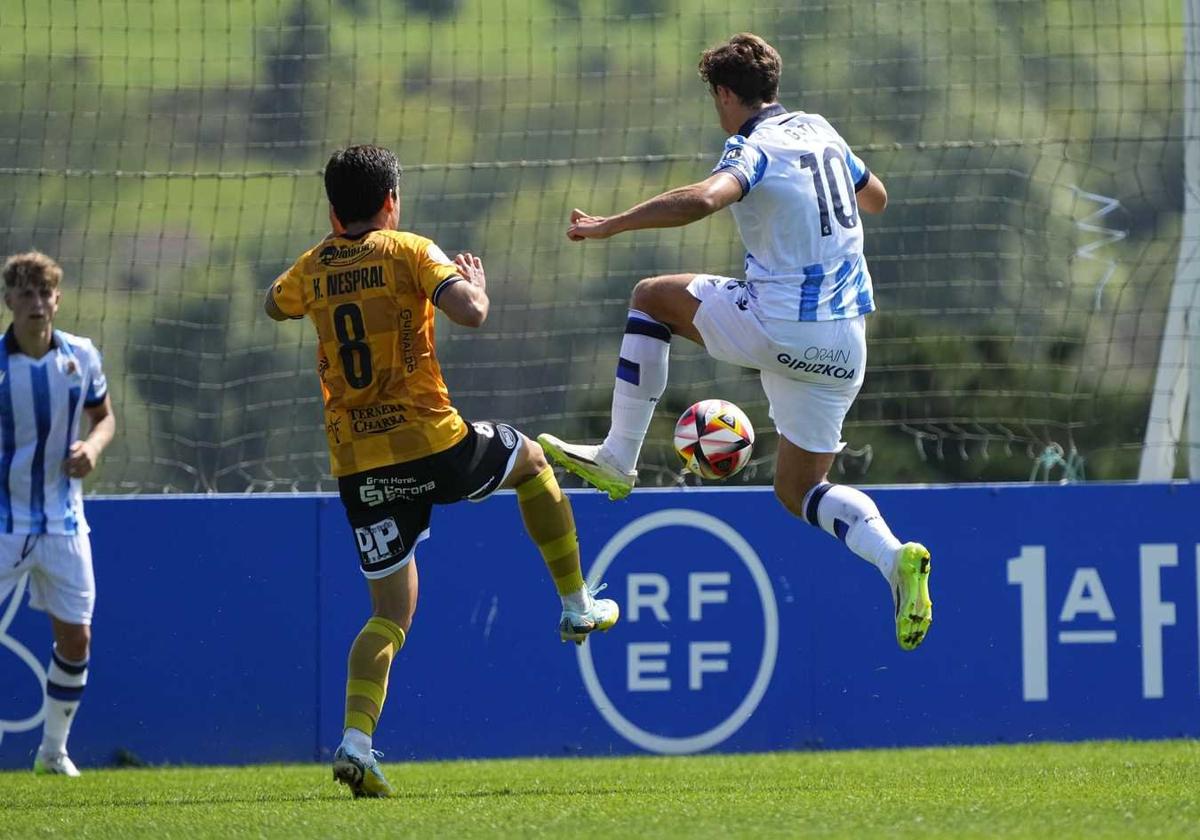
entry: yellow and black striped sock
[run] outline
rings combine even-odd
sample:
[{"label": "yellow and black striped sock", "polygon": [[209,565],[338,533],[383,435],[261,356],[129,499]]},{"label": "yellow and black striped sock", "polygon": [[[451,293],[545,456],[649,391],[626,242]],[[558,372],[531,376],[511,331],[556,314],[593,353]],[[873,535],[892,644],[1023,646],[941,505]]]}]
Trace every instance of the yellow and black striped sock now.
[{"label": "yellow and black striped sock", "polygon": [[584,585],[580,564],[580,554],[571,504],[559,486],[551,467],[547,466],[544,470],[516,487],[517,497],[526,529],[542,555],[560,596],[577,593]]},{"label": "yellow and black striped sock", "polygon": [[389,672],[393,659],[405,643],[406,635],[401,627],[388,619],[375,616],[368,620],[351,647],[348,663],[348,676],[346,694],[345,729],[354,728],[372,736],[377,725],[385,699]]}]

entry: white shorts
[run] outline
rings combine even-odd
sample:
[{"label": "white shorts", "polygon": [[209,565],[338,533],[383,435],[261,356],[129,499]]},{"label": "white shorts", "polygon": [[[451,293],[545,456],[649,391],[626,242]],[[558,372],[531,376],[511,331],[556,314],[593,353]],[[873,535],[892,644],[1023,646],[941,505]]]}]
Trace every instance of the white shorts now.
[{"label": "white shorts", "polygon": [[95,586],[89,535],[46,535],[0,534],[0,602],[4,601],[27,572],[30,576],[30,606],[48,613],[59,620],[71,624],[91,625],[95,599]]},{"label": "white shorts", "polygon": [[688,291],[701,302],[693,321],[710,355],[719,360],[760,371],[760,377],[777,431],[794,445],[814,453],[833,453],[842,450],[841,432],[843,421],[863,383],[866,359],[865,317],[814,322],[761,319],[752,311],[745,281],[712,275],[697,275],[688,286]]}]

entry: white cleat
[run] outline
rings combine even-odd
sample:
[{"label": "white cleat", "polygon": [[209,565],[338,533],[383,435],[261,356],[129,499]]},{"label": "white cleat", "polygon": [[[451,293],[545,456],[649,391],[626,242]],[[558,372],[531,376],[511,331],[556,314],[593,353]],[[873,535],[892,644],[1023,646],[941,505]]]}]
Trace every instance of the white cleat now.
[{"label": "white cleat", "polygon": [[[580,646],[592,632],[608,630],[616,624],[620,616],[620,611],[616,602],[609,599],[598,599],[590,597],[590,608],[582,613],[564,609],[559,624],[560,637],[562,641],[573,641]],[[589,586],[589,596],[594,596],[607,587],[607,584],[602,584],[593,590]]]},{"label": "white cleat", "polygon": [[546,454],[554,462],[581,478],[594,487],[608,494],[611,500],[619,500],[628,496],[636,483],[637,470],[626,471],[610,461],[599,445],[573,444],[563,441],[552,435],[543,433],[536,438]]},{"label": "white cleat", "polygon": [[333,778],[350,788],[354,798],[385,798],[392,795],[393,790],[383,773],[376,759],[383,754],[372,749],[367,755],[358,754],[343,744],[335,751],[333,763]]},{"label": "white cleat", "polygon": [[59,775],[74,778],[80,777],[81,773],[70,758],[65,752],[52,754],[45,753],[40,748],[35,758],[33,770],[36,775]]}]

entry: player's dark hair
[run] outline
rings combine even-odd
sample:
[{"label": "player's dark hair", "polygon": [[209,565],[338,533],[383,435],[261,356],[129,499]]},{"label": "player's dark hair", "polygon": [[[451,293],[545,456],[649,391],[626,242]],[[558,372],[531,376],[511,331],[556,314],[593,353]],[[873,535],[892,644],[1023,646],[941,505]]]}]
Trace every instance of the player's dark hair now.
[{"label": "player's dark hair", "polygon": [[12,255],[4,263],[2,271],[5,287],[10,289],[27,285],[40,286],[56,289],[60,284],[63,272],[57,262],[50,257],[38,251],[31,251]]},{"label": "player's dark hair", "polygon": [[344,225],[370,219],[381,209],[389,192],[398,192],[400,168],[396,155],[385,148],[369,145],[358,145],[334,152],[324,169],[324,183],[327,196],[339,221]]},{"label": "player's dark hair", "polygon": [[699,75],[715,92],[716,86],[723,86],[734,92],[743,103],[748,106],[774,102],[777,97],[782,64],[779,54],[768,42],[751,33],[739,33],[731,38],[728,42],[704,51],[699,62]]}]

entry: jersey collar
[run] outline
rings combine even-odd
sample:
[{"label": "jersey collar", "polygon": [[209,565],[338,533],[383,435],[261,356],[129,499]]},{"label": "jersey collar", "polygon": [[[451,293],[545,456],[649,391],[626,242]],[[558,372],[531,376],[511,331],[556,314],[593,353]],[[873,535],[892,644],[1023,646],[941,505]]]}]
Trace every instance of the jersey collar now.
[{"label": "jersey collar", "polygon": [[381,230],[381,228],[369,228],[361,232],[352,235],[348,235],[344,233],[340,234],[337,234],[336,238],[341,238],[350,241],[357,241],[376,231]]},{"label": "jersey collar", "polygon": [[737,132],[739,136],[748,137],[757,128],[760,123],[772,117],[787,113],[787,109],[780,104],[776,103],[763,109],[744,123]]},{"label": "jersey collar", "polygon": [[[11,324],[4,334],[3,339],[4,348],[7,354],[11,356],[16,354],[27,355],[21,348],[15,336],[13,327]],[[59,344],[57,330],[53,330],[51,335],[50,350],[57,349]]]}]

